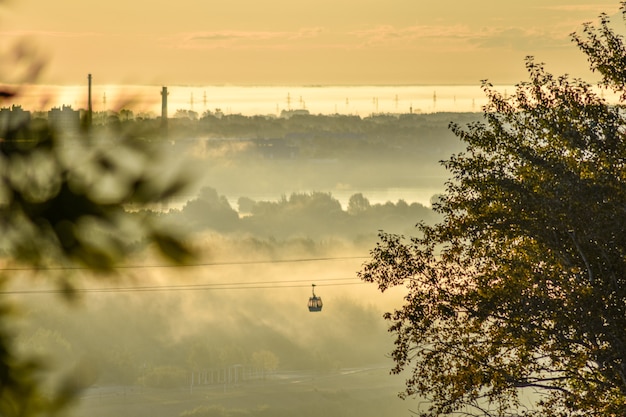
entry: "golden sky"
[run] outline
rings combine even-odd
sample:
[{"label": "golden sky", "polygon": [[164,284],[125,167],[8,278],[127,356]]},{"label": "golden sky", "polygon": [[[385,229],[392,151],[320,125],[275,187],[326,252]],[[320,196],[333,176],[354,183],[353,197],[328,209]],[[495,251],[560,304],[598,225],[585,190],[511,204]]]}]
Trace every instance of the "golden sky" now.
[{"label": "golden sky", "polygon": [[580,30],[582,22],[597,21],[598,13],[616,14],[619,1],[565,0],[297,0],[100,0],[15,0],[2,5],[0,32],[4,52],[18,42],[45,59],[46,65],[38,81],[47,83],[84,84],[87,73],[92,73],[99,83],[119,83],[205,85],[233,84],[251,85],[365,85],[478,84],[482,78],[496,84],[512,84],[526,79],[524,57],[532,54],[551,71],[589,78],[586,60],[569,38],[569,33]]}]

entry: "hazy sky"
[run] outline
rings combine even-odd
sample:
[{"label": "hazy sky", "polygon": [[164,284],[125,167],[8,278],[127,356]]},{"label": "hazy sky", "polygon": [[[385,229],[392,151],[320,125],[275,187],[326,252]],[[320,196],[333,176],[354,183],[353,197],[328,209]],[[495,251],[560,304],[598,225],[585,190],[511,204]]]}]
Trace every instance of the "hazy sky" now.
[{"label": "hazy sky", "polygon": [[24,39],[48,60],[40,80],[46,83],[83,84],[88,72],[101,83],[184,84],[260,84],[264,85],[319,84],[477,84],[483,78],[503,85],[526,79],[523,59],[532,54],[553,72],[587,76],[585,58],[568,37],[586,21],[596,21],[600,11],[613,15],[618,11],[618,1],[567,0],[259,0],[109,0],[103,1],[67,0],[14,0],[3,6],[0,23],[3,49],[20,39]]}]

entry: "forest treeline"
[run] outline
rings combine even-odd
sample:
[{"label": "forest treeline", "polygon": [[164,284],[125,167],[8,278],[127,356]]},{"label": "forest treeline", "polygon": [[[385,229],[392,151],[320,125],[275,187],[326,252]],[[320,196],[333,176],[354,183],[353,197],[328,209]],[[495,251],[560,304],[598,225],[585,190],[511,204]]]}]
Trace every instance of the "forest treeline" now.
[{"label": "forest treeline", "polygon": [[403,200],[372,204],[361,192],[351,196],[346,207],[342,207],[341,203],[328,192],[296,192],[274,201],[256,201],[247,197],[239,197],[236,208],[231,205],[227,198],[211,187],[204,187],[196,197],[188,201],[179,209],[175,208],[164,211],[149,211],[150,215],[158,217],[168,223],[176,225],[191,234],[205,231],[252,236],[263,239],[272,239],[285,240],[296,238],[305,238],[313,241],[331,238],[341,238],[357,243],[370,243],[376,236],[378,230],[393,230],[399,233],[410,231],[417,221],[423,221],[431,225],[440,217],[428,207],[418,203],[408,203]]},{"label": "forest treeline", "polygon": [[[451,122],[463,125],[481,120],[481,113],[385,114],[376,114],[366,117],[343,115],[308,115],[298,114],[285,118],[207,112],[198,119],[184,117],[170,118],[165,129],[160,119],[132,117],[122,110],[93,124],[88,134],[80,138],[83,142],[97,144],[104,137],[128,138],[133,141],[156,143],[166,146],[168,154],[180,159],[190,157],[199,164],[197,179],[202,185],[208,185],[227,195],[246,196],[268,194],[275,196],[300,191],[344,189],[364,192],[368,189],[425,186],[431,188],[434,178],[440,190],[446,177],[445,171],[439,162],[452,154],[463,150],[463,145],[449,128]],[[40,117],[35,116],[17,129],[13,123],[0,124],[0,130],[12,125],[9,134],[2,132],[0,148],[22,147],[21,141],[36,140],[37,127],[47,122]]]},{"label": "forest treeline", "polygon": [[[200,119],[178,118],[168,120],[168,146],[198,163],[198,188],[181,207],[158,210],[151,214],[193,232],[209,230],[225,233],[247,234],[261,238],[287,239],[297,237],[317,240],[331,236],[370,242],[380,229],[403,233],[410,231],[418,220],[432,223],[437,220],[435,213],[423,204],[401,200],[370,204],[367,190],[403,187],[443,188],[443,178],[438,177],[443,170],[439,162],[460,149],[460,142],[447,127],[451,120],[461,123],[469,123],[480,118],[478,113],[451,113],[355,116],[331,115],[296,115],[286,118],[205,113]],[[120,131],[133,131],[157,120],[129,119],[118,122]],[[344,208],[330,190],[339,188],[355,190]]]},{"label": "forest treeline", "polygon": [[[173,144],[183,144],[200,139],[205,141],[206,152],[213,154],[217,148],[222,152],[228,151],[228,157],[258,156],[271,159],[334,158],[349,158],[369,156],[377,159],[389,157],[420,158],[440,153],[445,157],[453,150],[457,150],[459,141],[448,129],[450,121],[462,124],[480,120],[482,113],[382,114],[375,114],[365,117],[338,114],[328,115],[295,114],[290,117],[256,116],[246,116],[239,114],[224,114],[220,112],[206,112],[199,118],[186,117],[186,113],[179,110],[176,114],[181,116],[168,119],[166,129],[161,119],[134,117],[131,111],[123,109],[117,112],[107,112],[108,116],[94,115],[94,124],[90,126],[90,137],[96,140],[102,132],[119,134],[145,141],[169,141]],[[32,140],[39,125],[47,123],[44,113],[38,112],[28,117],[18,106],[19,112],[4,108],[0,124],[0,135],[3,139],[3,146],[9,146],[13,140]],[[87,127],[84,115],[82,120],[73,117],[56,125],[60,129],[77,132]],[[16,124],[22,125],[16,130]]]},{"label": "forest treeline", "polygon": [[[449,131],[448,126],[451,121],[463,124],[478,120],[482,116],[478,113],[390,114],[381,114],[364,117],[345,115],[297,115],[287,118],[260,116],[227,115],[207,113],[197,120],[182,118],[170,119],[168,126],[168,139],[181,143],[194,139],[204,139],[205,152],[213,154],[219,151],[221,155],[231,157],[260,157],[270,159],[320,159],[327,158],[352,159],[358,158],[377,159],[396,158],[422,160],[448,156],[451,151],[458,150],[459,140]],[[125,123],[140,125],[138,121],[119,122],[121,127]]]}]

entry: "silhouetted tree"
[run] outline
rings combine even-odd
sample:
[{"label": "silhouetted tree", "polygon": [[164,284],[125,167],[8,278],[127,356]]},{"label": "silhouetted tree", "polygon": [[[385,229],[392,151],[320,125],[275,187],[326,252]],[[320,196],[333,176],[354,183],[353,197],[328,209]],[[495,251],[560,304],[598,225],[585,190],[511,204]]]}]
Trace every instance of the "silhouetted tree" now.
[{"label": "silhouetted tree", "polygon": [[229,230],[235,230],[238,220],[238,215],[224,196],[219,196],[216,190],[210,187],[204,187],[200,192],[197,198],[186,203],[181,212],[184,220],[184,224],[194,230],[209,228],[220,231]]},{"label": "silhouetted tree", "polygon": [[[626,120],[620,106],[610,106],[584,81],[552,76],[530,58],[526,62],[530,80],[519,84],[514,95],[506,99],[484,82],[488,103],[484,109],[485,122],[450,127],[467,145],[467,151],[454,155],[444,163],[452,175],[445,193],[436,200],[436,209],[445,219],[434,226],[418,225],[418,236],[410,238],[383,233],[359,275],[364,280],[377,283],[381,291],[402,283],[409,288],[403,307],[385,315],[396,338],[393,353],[396,374],[409,369],[404,395],[429,398],[429,409],[419,410],[419,415],[434,416],[471,411],[471,415],[613,416],[626,414],[626,176]],[[602,72],[606,84],[624,94],[626,75],[622,67],[626,51],[621,38],[608,27],[608,19],[603,15],[599,28],[587,24],[583,36],[574,36],[596,70]],[[522,401],[525,391],[534,395]]]},{"label": "silhouetted tree", "polygon": [[364,197],[362,193],[358,193],[351,196],[348,203],[347,210],[348,214],[357,215],[367,211],[371,207],[370,203],[368,199]]}]

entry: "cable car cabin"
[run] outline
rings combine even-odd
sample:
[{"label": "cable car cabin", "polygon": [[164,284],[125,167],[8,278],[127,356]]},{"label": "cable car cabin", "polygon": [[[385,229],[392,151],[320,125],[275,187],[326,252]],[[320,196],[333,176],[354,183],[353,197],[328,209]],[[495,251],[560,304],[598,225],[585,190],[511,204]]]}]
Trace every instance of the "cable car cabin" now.
[{"label": "cable car cabin", "polygon": [[322,301],[321,297],[316,296],[314,292],[314,290],[315,284],[312,284],[312,295],[309,299],[308,304],[308,308],[310,312],[320,312],[322,309],[323,304]]},{"label": "cable car cabin", "polygon": [[321,297],[313,296],[309,298],[308,304],[308,308],[310,312],[318,312],[322,310],[323,303]]}]

